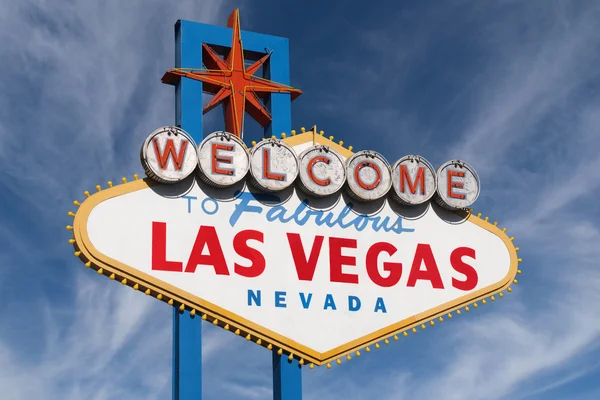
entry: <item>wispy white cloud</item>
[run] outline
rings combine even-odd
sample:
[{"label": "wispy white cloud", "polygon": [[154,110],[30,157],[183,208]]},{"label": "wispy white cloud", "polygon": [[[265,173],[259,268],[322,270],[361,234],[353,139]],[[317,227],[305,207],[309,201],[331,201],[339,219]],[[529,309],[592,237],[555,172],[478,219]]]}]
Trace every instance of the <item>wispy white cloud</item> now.
[{"label": "wispy white cloud", "polygon": [[600,320],[591,305],[599,300],[596,289],[600,283],[599,277],[584,274],[586,280],[581,283],[581,276],[563,285],[568,287],[561,297],[555,296],[546,307],[533,307],[542,312],[536,317],[527,312],[528,303],[523,303],[524,309],[512,316],[503,316],[502,310],[478,321],[469,322],[455,338],[454,342],[456,359],[442,370],[430,384],[420,390],[424,397],[456,399],[502,399],[514,394],[515,390],[521,386],[525,386],[541,374],[563,369],[566,363],[575,361],[600,337]]},{"label": "wispy white cloud", "polygon": [[[66,213],[72,200],[79,199],[96,184],[141,172],[137,155],[144,136],[158,126],[172,124],[174,115],[174,95],[172,87],[160,84],[161,75],[174,63],[173,25],[179,18],[222,24],[230,10],[223,10],[224,1],[197,2],[193,1],[101,1],[0,1],[1,73],[0,92],[0,185],[3,189],[0,217],[0,273],[3,308],[0,318],[0,385],[3,399],[165,399],[171,394],[171,309],[143,295],[95,277],[70,255],[63,226],[69,223]],[[206,343],[205,362],[210,362],[216,341]]]},{"label": "wispy white cloud", "polygon": [[532,391],[524,393],[520,396],[517,395],[517,398],[531,398],[535,396],[542,395],[553,390],[561,387],[574,381],[576,381],[597,370],[599,365],[597,363],[577,369],[558,379],[540,387]]},{"label": "wispy white cloud", "polygon": [[[471,315],[456,326],[454,321],[419,354],[428,360],[413,360],[404,350],[409,344],[393,350],[394,357],[377,354],[375,364],[385,364],[384,381],[363,379],[356,387],[337,375],[333,386],[325,386],[327,375],[308,378],[311,390],[326,392],[322,397],[357,399],[366,397],[361,393],[377,393],[376,398],[502,399],[525,393],[521,398],[528,398],[544,392],[548,398],[553,398],[551,392],[595,371],[589,364],[588,354],[598,347],[600,336],[600,322],[596,308],[600,278],[597,271],[600,252],[597,245],[600,235],[594,198],[599,194],[600,179],[597,150],[600,146],[597,121],[600,102],[594,91],[585,89],[597,85],[598,75],[595,67],[600,56],[600,45],[595,22],[600,11],[597,4],[592,2],[577,10],[564,8],[558,3],[544,3],[543,11],[535,1],[524,5],[475,6],[462,16],[481,19],[473,34],[475,42],[493,47],[486,49],[486,67],[464,85],[470,88],[460,103],[465,116],[461,136],[444,152],[446,159],[461,157],[472,163],[482,175],[484,194],[495,201],[483,204],[483,211],[492,211],[517,239],[524,260],[522,282],[506,300],[481,315]],[[395,117],[388,119],[388,131],[396,126],[395,118],[404,117],[400,109]],[[403,373],[409,376],[401,381],[393,375]],[[419,375],[415,369],[429,373]]]},{"label": "wispy white cloud", "polygon": [[[34,185],[54,201],[65,200],[74,195],[81,196],[84,184],[120,178],[122,171],[139,172],[137,156],[139,144],[146,134],[162,124],[172,123],[174,102],[173,88],[160,84],[161,75],[174,63],[173,24],[180,18],[219,22],[222,2],[129,2],[107,1],[100,4],[81,2],[55,2],[39,0],[3,3],[6,11],[0,16],[2,42],[0,57],[12,63],[1,63],[0,72],[11,79],[3,80],[0,113],[0,161],[3,167],[3,181],[11,183],[21,189]],[[15,194],[27,202],[32,199],[16,189]],[[81,181],[64,188],[73,178]]]},{"label": "wispy white cloud", "polygon": [[[483,204],[484,210],[497,213],[515,235],[524,260],[522,282],[503,302],[428,331],[425,338],[414,338],[329,371],[321,369],[304,373],[306,399],[387,399],[504,399],[519,393],[525,398],[543,394],[551,397],[553,391],[591,373],[586,355],[598,346],[600,322],[595,306],[597,300],[600,229],[588,218],[600,181],[598,121],[600,102],[592,89],[600,48],[595,22],[599,14],[598,4],[589,1],[576,10],[551,3],[503,2],[493,6],[462,2],[458,8],[440,8],[408,30],[378,28],[355,42],[350,59],[361,49],[370,52],[380,67],[357,62],[336,71],[345,86],[354,81],[356,95],[335,94],[335,98],[321,97],[338,105],[329,109],[359,127],[373,123],[399,149],[404,148],[403,136],[420,135],[424,155],[463,157],[473,163],[483,176],[484,194],[496,202]],[[170,397],[171,309],[142,295],[92,276],[73,259],[58,234],[66,205],[93,184],[139,171],[137,153],[141,139],[154,127],[172,122],[173,89],[159,85],[160,74],[173,63],[172,25],[178,17],[222,24],[221,2],[104,2],[100,5],[84,2],[58,3],[40,0],[24,2],[4,2],[0,8],[1,57],[15,62],[0,65],[1,75],[13,78],[0,83],[0,180],[10,193],[16,215],[0,215],[0,240],[13,250],[0,252],[0,290],[36,281],[20,277],[23,270],[39,273],[40,262],[78,266],[82,272],[60,269],[60,280],[73,279],[69,292],[33,300],[40,316],[25,321],[14,312],[27,294],[6,300],[0,333],[0,384],[5,399],[91,399],[166,398]],[[209,398],[268,398],[271,390],[270,353],[207,324],[204,329],[204,390]],[[402,109],[412,98],[390,101],[409,87],[440,34],[480,47],[485,60],[474,76],[455,75],[463,88],[454,94],[440,123],[432,124]],[[448,141],[444,118],[452,118],[452,132],[463,132],[448,149],[436,144]],[[385,101],[377,102],[368,90],[379,85]],[[383,83],[380,68],[401,73]],[[475,21],[472,32],[460,31],[460,21]],[[414,38],[411,45],[390,53],[389,48]],[[40,222],[23,229],[16,218]],[[423,344],[418,352],[410,342]],[[37,329],[38,335],[21,334]]]},{"label": "wispy white cloud", "polygon": [[[594,305],[600,300],[597,290],[600,280],[598,273],[591,274],[587,270],[573,276],[562,274],[561,292],[549,290],[543,305],[529,303],[519,296],[495,301],[504,303],[485,306],[493,309],[484,311],[478,310],[449,323],[424,340],[430,341],[417,359],[407,354],[407,349],[415,339],[411,336],[398,344],[391,344],[387,354],[378,352],[367,356],[374,358],[369,366],[351,368],[349,363],[338,368],[347,370],[334,374],[327,370],[318,375],[304,374],[310,398],[351,399],[377,398],[382,399],[482,399],[528,398],[545,391],[550,391],[595,371],[589,363],[600,336],[600,319]],[[547,388],[550,381],[554,386]]]},{"label": "wispy white cloud", "polygon": [[[170,378],[167,373],[170,355],[170,325],[165,323],[170,315],[169,308],[154,302],[142,294],[120,288],[91,276],[91,270],[77,275],[75,283],[76,292],[72,301],[58,305],[50,298],[40,299],[37,308],[41,313],[27,313],[22,315],[36,325],[42,350],[40,354],[28,353],[26,337],[17,344],[8,338],[19,333],[15,328],[5,324],[0,334],[0,385],[3,389],[3,397],[10,400],[35,398],[54,399],[72,399],[157,398],[164,398],[166,393],[170,391]],[[145,365],[153,367],[140,369]]]}]

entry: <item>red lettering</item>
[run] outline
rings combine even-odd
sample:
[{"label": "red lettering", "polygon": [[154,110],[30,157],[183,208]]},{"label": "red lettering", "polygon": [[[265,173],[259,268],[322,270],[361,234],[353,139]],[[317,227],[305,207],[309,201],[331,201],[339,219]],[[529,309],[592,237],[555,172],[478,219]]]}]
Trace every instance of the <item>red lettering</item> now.
[{"label": "red lettering", "polygon": [[270,167],[271,153],[269,148],[263,148],[263,179],[269,179],[281,181],[284,181],[287,175],[283,173],[270,172]]},{"label": "red lettering", "polygon": [[[371,190],[377,187],[381,180],[381,172],[379,167],[375,163],[367,161],[363,161],[356,165],[354,172],[354,177],[359,186],[366,190]],[[372,168],[375,172],[377,176],[375,180],[372,184],[367,184],[361,180],[359,173],[363,167],[368,167]]]},{"label": "red lettering", "polygon": [[398,251],[396,247],[389,243],[384,242],[380,242],[372,245],[369,249],[366,256],[366,267],[367,273],[374,284],[383,287],[391,287],[397,284],[401,278],[402,270],[402,264],[393,262],[383,262],[383,270],[389,273],[387,277],[383,277],[380,273],[378,267],[378,257],[380,253],[385,252],[390,256],[394,255]]},{"label": "red lettering", "polygon": [[[228,269],[222,249],[215,228],[211,226],[200,226],[197,236],[190,255],[184,272],[194,273],[198,265],[211,265],[214,267],[216,275],[229,275]],[[208,254],[204,255],[202,253],[205,246],[208,248]]]},{"label": "red lettering", "polygon": [[288,240],[299,280],[312,281],[313,278],[324,237],[322,236],[316,236],[313,244],[309,258],[307,260],[303,245],[299,234],[295,233],[287,233]]},{"label": "red lettering", "polygon": [[447,172],[447,193],[448,197],[459,199],[465,199],[466,196],[464,194],[456,193],[452,190],[455,188],[461,189],[464,188],[464,183],[452,181],[454,176],[464,178],[465,173],[461,171],[457,171],[448,169]]},{"label": "red lettering", "polygon": [[307,171],[310,178],[317,184],[321,186],[326,186],[330,184],[330,179],[328,178],[324,179],[320,179],[315,176],[313,172],[313,168],[316,163],[319,162],[323,162],[327,164],[331,163],[330,162],[330,159],[324,156],[314,156],[309,162],[307,166]]},{"label": "red lettering", "polygon": [[259,251],[247,245],[247,240],[255,240],[261,243],[264,243],[264,233],[254,230],[244,230],[235,235],[233,242],[233,247],[237,254],[244,258],[248,259],[251,263],[251,265],[247,267],[241,265],[237,263],[234,263],[234,269],[235,273],[241,276],[252,278],[258,277],[264,271],[266,264],[263,254]]},{"label": "red lettering", "polygon": [[342,271],[344,265],[349,266],[356,266],[356,258],[353,256],[345,256],[341,254],[342,248],[357,248],[357,240],[353,239],[331,237],[329,240],[330,275],[330,282],[351,283],[358,284],[358,275],[354,274],[347,274]]},{"label": "red lettering", "polygon": [[[407,287],[414,287],[418,279],[419,280],[427,280],[431,282],[433,288],[438,289],[445,289],[430,245],[426,244],[418,244],[415,252],[415,256],[412,264],[407,283]],[[422,270],[420,269],[422,263],[424,263],[426,269]]]},{"label": "red lettering", "polygon": [[182,272],[183,265],[182,262],[174,261],[166,261],[166,223],[152,221],[152,270]]},{"label": "red lettering", "polygon": [[216,143],[212,143],[212,173],[216,174],[227,175],[233,175],[234,171],[230,169],[219,168],[219,163],[223,163],[232,164],[233,158],[229,156],[220,155],[218,150],[233,151],[234,147],[233,145],[229,145]]},{"label": "red lettering", "polygon": [[414,180],[412,182],[406,165],[401,164],[400,167],[400,192],[405,193],[405,181],[407,182],[409,189],[412,194],[416,194],[418,185],[420,185],[420,190],[422,195],[425,195],[425,174],[424,167],[419,167]]},{"label": "red lettering", "polygon": [[452,286],[460,290],[466,291],[474,289],[478,283],[478,275],[476,270],[470,265],[465,263],[462,259],[462,257],[469,257],[475,260],[476,254],[474,249],[466,247],[460,247],[451,252],[450,261],[454,270],[464,275],[466,279],[461,281],[452,277]]},{"label": "red lettering", "polygon": [[171,157],[173,158],[173,162],[175,170],[181,170],[183,162],[187,148],[188,142],[187,140],[180,140],[180,146],[179,153],[176,152],[174,143],[172,139],[167,139],[165,145],[162,155],[159,147],[159,142],[157,138],[152,138],[155,154],[158,162],[161,169],[166,170],[168,162]]}]

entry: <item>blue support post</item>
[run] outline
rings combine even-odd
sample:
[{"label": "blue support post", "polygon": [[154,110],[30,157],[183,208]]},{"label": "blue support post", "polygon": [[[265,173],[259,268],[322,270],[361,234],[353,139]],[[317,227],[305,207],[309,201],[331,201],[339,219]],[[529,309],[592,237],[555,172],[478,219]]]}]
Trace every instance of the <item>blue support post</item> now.
[{"label": "blue support post", "polygon": [[[272,355],[273,389],[273,400],[302,400],[302,380],[301,367],[295,359],[290,362],[286,355],[279,355],[273,350]],[[272,122],[266,130],[266,137],[273,135],[279,136],[282,132],[289,134],[291,129],[291,99],[289,94],[272,94],[270,102],[271,106]],[[278,51],[272,53],[269,67],[270,79],[277,82],[289,85],[290,80],[289,65],[289,52],[287,39],[279,39]]]},{"label": "blue support post", "polygon": [[177,307],[173,307],[173,380],[172,391],[174,400],[201,400],[202,396],[202,351],[201,318],[197,317],[192,318],[187,311],[181,313]]},{"label": "blue support post", "polygon": [[[201,318],[190,318],[189,313],[179,314],[178,309],[174,307],[173,332],[173,400],[201,400],[201,385]],[[231,45],[232,29],[187,21],[179,21],[176,25],[176,68],[202,68],[202,43],[229,47]],[[176,124],[189,133],[199,145],[204,136],[202,128],[202,82],[182,78],[176,89]],[[242,31],[243,49],[261,53],[272,51],[269,63],[269,79],[284,84],[290,83],[289,62],[289,43],[287,39],[253,32]],[[280,356],[274,351],[272,360],[273,382],[273,400],[302,400],[301,368],[296,360],[289,362],[286,355]],[[289,94],[272,94],[270,104],[273,121],[265,131],[269,137],[273,134],[279,136],[282,132],[291,133],[291,100]],[[246,143],[260,138],[243,137]]]},{"label": "blue support post", "polygon": [[288,361],[288,357],[285,355],[278,355],[276,351],[272,351],[273,382],[273,400],[302,400],[302,391],[301,368],[296,360]]},{"label": "blue support post", "polygon": [[[180,313],[178,307],[173,307],[173,379],[172,386],[173,400],[202,400],[202,344],[201,317],[192,318],[187,311]],[[200,143],[203,137],[202,122],[202,82],[186,79],[182,79],[176,87],[176,124],[189,133],[196,142]],[[175,67],[197,67],[202,65],[201,52],[196,48],[197,44],[183,39],[184,34],[180,20],[175,27],[176,46],[175,57]]]}]

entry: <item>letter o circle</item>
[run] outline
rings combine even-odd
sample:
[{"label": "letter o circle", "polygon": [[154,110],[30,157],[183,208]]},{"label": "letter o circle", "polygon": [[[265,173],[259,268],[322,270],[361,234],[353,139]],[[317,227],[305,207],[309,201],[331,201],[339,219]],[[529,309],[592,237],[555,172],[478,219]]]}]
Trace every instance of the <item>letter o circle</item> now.
[{"label": "letter o circle", "polygon": [[[217,201],[211,198],[206,198],[202,201],[201,205],[203,212],[208,215],[213,215],[218,211],[219,207],[219,205]],[[207,208],[207,203],[212,203],[212,206],[208,207]],[[209,209],[212,208],[212,210]]]},{"label": "letter o circle", "polygon": [[348,192],[351,196],[359,200],[365,201],[376,200],[385,196],[390,189],[392,184],[391,177],[391,169],[389,164],[385,158],[380,154],[372,151],[362,151],[353,155],[346,163],[346,173],[349,191]]}]

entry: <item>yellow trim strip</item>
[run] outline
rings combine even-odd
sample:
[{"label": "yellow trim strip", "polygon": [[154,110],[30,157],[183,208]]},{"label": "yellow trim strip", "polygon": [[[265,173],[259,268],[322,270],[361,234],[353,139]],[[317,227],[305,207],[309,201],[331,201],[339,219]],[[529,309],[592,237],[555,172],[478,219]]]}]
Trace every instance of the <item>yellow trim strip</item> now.
[{"label": "yellow trim strip", "polygon": [[347,158],[351,157],[354,153],[350,149],[343,147],[343,145],[336,143],[320,134],[315,134],[315,132],[311,130],[300,134],[285,137],[282,141],[291,146],[295,146],[306,143],[315,143],[327,146],[331,148]]},{"label": "yellow trim strip", "polygon": [[[510,254],[510,266],[508,274],[500,282],[464,296],[458,299],[389,326],[324,353],[320,353],[254,323],[220,307],[101,254],[92,244],[86,231],[87,219],[95,206],[108,199],[148,188],[158,184],[148,179],[139,179],[136,174],[133,181],[129,182],[122,177],[123,184],[115,186],[110,182],[108,188],[90,195],[89,191],[84,192],[86,199],[81,202],[75,200],[72,204],[78,207],[75,213],[69,210],[68,215],[74,218],[73,225],[67,225],[66,229],[74,233],[68,242],[75,247],[74,255],[82,260],[85,266],[122,284],[143,292],[183,311],[187,309],[193,319],[196,314],[201,314],[203,319],[265,347],[280,354],[287,353],[289,357],[298,359],[300,366],[310,362],[310,367],[325,365],[330,369],[332,360],[341,365],[341,358],[351,359],[351,354],[360,356],[362,348],[368,353],[373,345],[376,349],[380,348],[379,341],[389,344],[389,339],[398,340],[398,335],[408,336],[409,331],[416,333],[418,327],[425,329],[427,324],[434,326],[436,320],[442,323],[444,316],[451,320],[453,312],[461,316],[461,308],[468,313],[470,305],[478,309],[478,302],[486,305],[487,299],[495,302],[495,296],[504,297],[504,291],[512,292],[511,283],[518,283],[514,276],[522,271],[517,268],[522,259],[517,256],[518,247],[513,244],[514,238],[506,235],[506,228],[500,230],[496,221],[492,224],[488,222],[489,218],[481,219],[481,213],[474,215],[469,211],[467,221],[482,227],[502,239]],[[282,139],[289,145],[295,145],[313,141],[313,134],[312,130],[295,136],[293,131],[292,136]],[[350,157],[353,153],[349,150],[320,135],[314,135],[315,139],[318,143],[332,147],[346,157]]]}]

